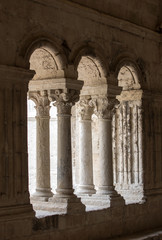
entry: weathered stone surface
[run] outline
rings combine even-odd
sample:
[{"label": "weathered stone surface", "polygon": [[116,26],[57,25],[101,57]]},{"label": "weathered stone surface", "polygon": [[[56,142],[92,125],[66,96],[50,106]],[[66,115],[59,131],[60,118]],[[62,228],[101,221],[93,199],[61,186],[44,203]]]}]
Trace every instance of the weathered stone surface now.
[{"label": "weathered stone surface", "polygon": [[80,194],[87,194],[91,195],[95,193],[95,191],[93,181],[93,170],[92,149],[92,138],[91,119],[93,111],[93,104],[91,100],[85,97],[85,99],[81,99],[77,104],[77,108],[79,123],[79,151],[80,170],[79,175],[79,185],[76,191]]},{"label": "weathered stone surface", "polygon": [[49,114],[50,108],[50,103],[48,99],[48,96],[46,91],[42,91],[38,92],[29,92],[29,98],[33,100],[35,102],[36,106],[35,105],[36,111],[36,127],[37,125],[36,133],[36,145],[37,143],[36,150],[37,161],[36,164],[36,190],[32,197],[35,200],[40,198],[43,201],[47,201],[49,197],[53,197],[53,193],[51,192],[50,175],[50,146],[49,137],[50,133],[49,122],[50,118]]},{"label": "weathered stone surface", "polygon": [[[157,0],[92,1],[68,0],[31,0],[17,1],[0,1],[0,24],[1,28],[0,47],[0,179],[0,239],[5,240],[24,240],[97,239],[108,239],[162,226],[162,164],[161,160],[162,152],[161,144],[162,140],[162,40],[161,36],[162,8],[161,1]],[[46,217],[42,215],[39,219],[35,217],[29,197],[28,186],[27,124],[27,95],[28,90],[33,91],[44,92],[48,94],[47,102],[55,101],[58,111],[58,139],[57,186],[56,196],[52,201],[34,204],[34,209],[40,209],[50,215],[57,209],[54,199],[67,210],[66,214]],[[111,112],[108,104],[103,108],[98,109],[100,117],[97,121],[93,115],[92,131],[91,146],[87,151],[91,158],[90,166],[90,184],[98,191],[106,191],[111,189],[112,197],[119,199],[116,190],[123,195],[126,200],[127,205],[115,203],[112,198],[110,208],[107,199],[111,194],[105,197],[89,196],[85,200],[91,204],[91,211],[85,212],[83,203],[73,193],[72,166],[74,154],[78,173],[83,162],[79,163],[79,155],[74,152],[78,150],[78,145],[73,142],[74,149],[72,154],[71,125],[71,109],[75,102],[87,96],[103,103],[98,99],[117,97],[121,105],[115,111]],[[49,176],[49,153],[43,157],[43,148],[49,147],[47,139],[39,148],[41,163],[38,168],[39,176],[39,187],[46,186],[50,191]],[[49,108],[39,107],[39,141],[44,137],[48,138],[49,119],[42,120],[41,113],[47,115]],[[77,123],[72,132],[76,142],[80,140]],[[96,210],[95,201],[100,205],[103,199],[104,205],[102,210]],[[146,234],[146,238],[161,239],[161,233],[151,236]],[[113,133],[111,141],[111,118],[113,114]],[[84,170],[82,175],[88,180]],[[28,70],[33,68],[36,72],[34,77],[34,71]],[[113,142],[113,159],[111,146]],[[76,179],[76,185],[80,182]],[[47,177],[43,176],[46,171]]]}]

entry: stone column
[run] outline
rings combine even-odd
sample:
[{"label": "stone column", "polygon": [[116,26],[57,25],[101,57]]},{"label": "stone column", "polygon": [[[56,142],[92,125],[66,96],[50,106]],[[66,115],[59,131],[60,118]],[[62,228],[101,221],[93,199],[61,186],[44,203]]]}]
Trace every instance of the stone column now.
[{"label": "stone column", "polygon": [[112,123],[111,125],[112,119],[112,115],[114,106],[117,101],[115,98],[103,97],[102,97],[95,100],[95,111],[94,111],[98,117],[99,131],[99,159],[100,177],[99,184],[97,192],[97,195],[107,195],[110,202],[110,206],[124,204],[124,201],[122,197],[115,191],[113,184],[113,173],[112,152]]},{"label": "stone column", "polygon": [[85,210],[85,206],[81,203],[80,199],[76,197],[73,192],[74,192],[72,184],[72,162],[71,139],[71,109],[77,100],[78,102],[79,95],[79,91],[73,90],[55,90],[54,95],[53,95],[55,103],[53,104],[57,107],[58,129],[58,145],[57,168],[57,187],[55,196],[51,199],[49,200],[61,204],[61,203],[65,204],[68,213],[80,212]]},{"label": "stone column", "polygon": [[87,99],[82,99],[77,105],[79,117],[80,118],[79,123],[79,142],[80,140],[79,149],[80,168],[79,181],[79,186],[77,190],[78,194],[86,194],[91,195],[95,193],[96,192],[94,188],[93,179],[93,169],[92,148],[92,136],[91,121],[91,117],[93,113],[93,105],[91,100]]},{"label": "stone column", "polygon": [[50,181],[50,152],[49,133],[50,135],[49,128],[49,122],[50,118],[49,113],[50,107],[50,103],[48,99],[47,93],[46,91],[43,91],[39,92],[30,92],[29,95],[30,99],[34,101],[36,105],[36,158],[36,192],[33,194],[32,199],[36,200],[40,200],[47,201],[49,197],[53,197],[53,193],[51,192]]},{"label": "stone column", "polygon": [[[27,142],[27,96],[28,84],[30,80],[34,76],[34,71],[26,70],[18,67],[4,66],[0,65],[0,70],[1,81],[0,88],[0,107],[1,111],[0,124],[0,221],[12,216],[11,220],[12,219],[20,219],[21,222],[21,216],[26,216],[26,222],[28,225],[28,219],[34,217],[34,212],[30,203],[28,187],[28,165]],[[14,233],[14,225],[11,223]]]}]

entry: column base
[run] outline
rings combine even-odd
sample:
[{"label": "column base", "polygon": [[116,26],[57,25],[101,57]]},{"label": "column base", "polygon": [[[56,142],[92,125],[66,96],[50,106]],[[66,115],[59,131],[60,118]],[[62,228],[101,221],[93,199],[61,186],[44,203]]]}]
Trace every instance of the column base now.
[{"label": "column base", "polygon": [[117,194],[109,195],[110,207],[114,207],[123,206],[125,205],[125,201],[123,197],[120,195],[116,193]]},{"label": "column base", "polygon": [[113,186],[109,187],[111,186],[99,186],[99,187],[97,191],[96,196],[100,197],[100,199],[103,195],[104,197],[107,196],[110,206],[110,207],[123,206],[125,205],[125,201],[123,197],[115,191]]},{"label": "column base", "polygon": [[47,200],[53,196],[53,194],[51,191],[51,188],[43,189],[45,188],[37,188],[35,193],[33,194],[32,195],[30,198],[31,201],[49,201]]},{"label": "column base", "polygon": [[79,185],[77,191],[76,190],[77,194],[78,195],[82,195],[87,194],[85,195],[90,195],[90,196],[96,193],[96,190],[94,189],[94,185]]},{"label": "column base", "polygon": [[62,189],[56,189],[56,193],[55,196],[58,197],[64,197],[62,198],[67,197],[67,198],[73,196],[74,189],[69,188],[71,189],[66,189],[60,188]]},{"label": "column base", "polygon": [[88,211],[92,209],[95,209],[96,210],[110,207],[109,198],[109,197],[105,195],[101,196],[100,196],[96,194],[91,195],[91,196],[87,194],[83,194],[85,195],[79,195],[80,198],[81,196],[81,202],[86,206],[86,210]]},{"label": "column base", "polygon": [[84,206],[79,197],[78,199],[77,196],[73,194],[69,195],[58,194],[54,195],[51,199],[50,197],[49,202],[53,202],[55,205],[56,206],[63,209],[66,209],[66,213],[69,214],[77,214],[84,213],[85,211],[85,204]]},{"label": "column base", "polygon": [[99,186],[97,191],[96,194],[99,195],[109,195],[110,192],[114,190],[114,188],[110,188],[109,186]]}]

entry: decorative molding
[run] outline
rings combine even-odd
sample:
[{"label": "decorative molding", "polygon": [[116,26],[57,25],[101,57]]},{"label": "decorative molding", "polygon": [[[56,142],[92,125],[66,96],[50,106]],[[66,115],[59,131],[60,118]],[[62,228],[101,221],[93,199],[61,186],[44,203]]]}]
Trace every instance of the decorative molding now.
[{"label": "decorative molding", "polygon": [[37,80],[33,80],[29,82],[29,91],[39,91],[48,90],[46,91],[50,92],[54,90],[60,89],[64,89],[65,92],[68,89],[72,89],[81,90],[83,85],[83,81],[79,80],[75,80],[70,78],[48,78],[50,79]]}]

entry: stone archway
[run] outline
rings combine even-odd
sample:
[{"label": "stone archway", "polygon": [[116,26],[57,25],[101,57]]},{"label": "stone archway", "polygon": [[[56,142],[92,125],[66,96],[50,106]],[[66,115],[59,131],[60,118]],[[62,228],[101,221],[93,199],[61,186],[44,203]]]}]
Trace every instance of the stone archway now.
[{"label": "stone archway", "polygon": [[[50,79],[56,78],[58,68],[58,64],[50,51],[44,47],[40,48],[36,48],[33,52],[30,57],[30,69],[34,70],[36,73],[32,79],[29,84],[29,99],[33,100],[35,104],[36,114],[36,187],[35,191],[32,195],[32,200],[43,200],[48,201],[46,200],[54,195],[51,191],[50,170],[51,172],[50,161],[50,108],[51,108],[49,99],[48,98],[48,93],[46,89],[42,89],[44,83],[51,85],[50,84]],[[53,136],[53,138],[57,139],[57,136]]]},{"label": "stone archway", "polygon": [[[36,190],[31,199],[36,210],[43,209],[49,210],[54,209],[71,212],[76,210],[76,206],[78,211],[84,211],[84,206],[77,197],[73,194],[71,160],[71,139],[70,134],[71,112],[71,108],[75,103],[78,100],[79,92],[82,86],[82,81],[75,81],[75,73],[69,65],[63,66],[64,60],[60,63],[56,62],[60,59],[56,51],[52,51],[47,45],[37,44],[40,48],[33,47],[33,51],[30,57],[30,68],[35,70],[36,74],[35,75],[29,84],[29,98],[35,102],[36,107],[37,145],[36,150],[37,154],[36,165]],[[57,107],[57,116],[58,120],[57,123],[58,127],[57,142],[58,147],[57,156],[57,185],[56,192],[54,195],[51,190],[50,175],[51,170],[50,161],[50,132],[49,128],[50,124],[50,103]]]},{"label": "stone archway", "polygon": [[[75,161],[76,175],[75,179],[77,179],[76,185],[76,193],[82,198],[82,202],[87,206],[87,210],[95,207],[97,209],[107,207],[115,203],[120,205],[124,203],[122,198],[114,189],[113,183],[112,162],[111,151],[112,153],[111,143],[112,145],[111,136],[111,113],[116,101],[116,94],[119,91],[115,85],[116,83],[111,79],[109,84],[106,72],[103,66],[103,61],[100,61],[98,57],[94,54],[92,49],[81,51],[82,56],[76,56],[78,75],[78,79],[83,80],[84,84],[80,96],[80,100],[76,106],[76,126],[74,135],[77,137],[75,141]],[[105,131],[107,135],[104,135]]]},{"label": "stone archway", "polygon": [[114,175],[114,182],[117,190],[124,198],[127,203],[132,203],[142,201],[143,197],[143,171],[142,138],[142,92],[138,72],[133,64],[128,62],[120,66],[118,73],[118,85],[122,88],[122,92],[117,98],[119,101],[119,105],[117,106],[115,115],[113,117],[113,153]]}]

